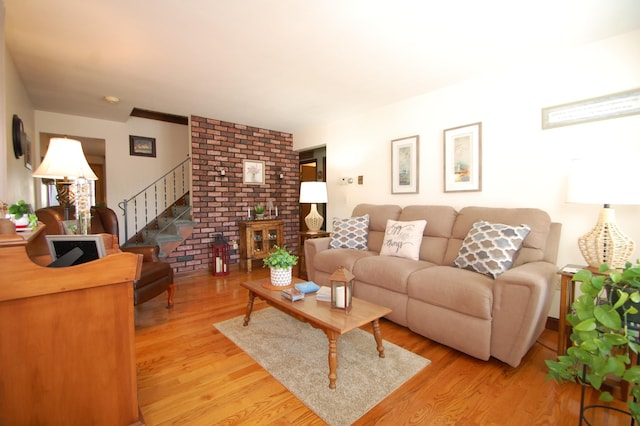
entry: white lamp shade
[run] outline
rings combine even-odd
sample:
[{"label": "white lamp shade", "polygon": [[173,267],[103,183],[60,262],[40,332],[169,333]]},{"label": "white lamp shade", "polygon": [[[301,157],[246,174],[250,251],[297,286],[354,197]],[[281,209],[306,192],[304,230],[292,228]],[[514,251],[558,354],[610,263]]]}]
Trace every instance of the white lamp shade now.
[{"label": "white lamp shade", "polygon": [[593,204],[629,205],[640,205],[640,192],[637,188],[638,181],[637,166],[640,161],[640,156],[629,155],[624,157],[617,157],[612,162],[606,159],[577,159],[572,161],[568,182],[567,201],[572,203]]},{"label": "white lamp shade", "polygon": [[90,167],[84,155],[81,142],[76,140],[65,138],[51,138],[45,157],[39,167],[33,173],[33,177],[56,179],[75,179],[81,177],[91,180],[97,180],[98,178]]},{"label": "white lamp shade", "polygon": [[301,182],[300,195],[300,203],[327,203],[327,191],[326,182],[317,182],[314,181],[310,182]]}]

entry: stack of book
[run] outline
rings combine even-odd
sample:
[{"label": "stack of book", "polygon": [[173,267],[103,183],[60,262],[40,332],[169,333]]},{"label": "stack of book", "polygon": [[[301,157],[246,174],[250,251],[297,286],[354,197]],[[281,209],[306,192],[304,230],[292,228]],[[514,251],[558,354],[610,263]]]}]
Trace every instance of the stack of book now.
[{"label": "stack of book", "polygon": [[331,300],[331,288],[327,286],[321,286],[319,290],[317,291],[316,296],[316,300],[321,301],[325,301],[330,302]]},{"label": "stack of book", "polygon": [[298,300],[304,299],[304,293],[303,293],[298,290],[294,288],[289,288],[281,291],[282,296],[294,302]]}]

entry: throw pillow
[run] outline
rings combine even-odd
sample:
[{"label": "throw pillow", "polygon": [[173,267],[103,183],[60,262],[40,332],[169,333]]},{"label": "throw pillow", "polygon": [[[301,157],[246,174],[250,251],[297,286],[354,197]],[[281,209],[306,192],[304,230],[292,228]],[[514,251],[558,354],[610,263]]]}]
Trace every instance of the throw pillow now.
[{"label": "throw pillow", "polygon": [[501,224],[495,224],[484,221],[479,221],[474,224],[465,238],[453,266],[474,271],[495,278],[512,267],[514,258],[520,249],[524,240],[530,231],[530,227],[526,225],[512,226]]},{"label": "throw pillow", "polygon": [[418,260],[422,240],[423,232],[427,224],[426,220],[406,221],[402,221],[388,220],[386,226],[385,235],[380,253],[381,256],[394,256]]},{"label": "throw pillow", "polygon": [[333,249],[340,248],[348,248],[360,250],[367,250],[369,219],[369,214],[363,216],[347,218],[333,218],[333,230],[331,234],[329,247]]}]

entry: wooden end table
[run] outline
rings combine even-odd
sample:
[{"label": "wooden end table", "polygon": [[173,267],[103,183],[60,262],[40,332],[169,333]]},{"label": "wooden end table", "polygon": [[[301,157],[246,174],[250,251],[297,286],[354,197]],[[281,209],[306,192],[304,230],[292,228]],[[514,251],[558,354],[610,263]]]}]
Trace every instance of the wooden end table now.
[{"label": "wooden end table", "polygon": [[[270,278],[265,278],[254,281],[244,282],[241,285],[249,290],[249,298],[243,326],[248,326],[253,308],[254,300],[256,296],[289,315],[316,328],[321,329],[327,335],[329,346],[328,356],[329,372],[329,389],[335,389],[337,377],[337,341],[339,336],[364,325],[368,323],[372,324],[374,338],[379,357],[384,358],[384,350],[379,323],[380,318],[391,313],[391,309],[374,304],[358,298],[352,298],[352,308],[348,313],[344,311],[331,309],[330,302],[317,301],[314,294],[307,294],[303,300],[292,302],[281,295],[279,290],[271,290]],[[293,284],[305,281],[293,277]]]},{"label": "wooden end table", "polygon": [[298,231],[298,255],[299,259],[298,264],[298,277],[305,279],[308,279],[306,271],[305,255],[304,248],[304,244],[307,239],[321,238],[330,236],[330,232],[322,231]]}]

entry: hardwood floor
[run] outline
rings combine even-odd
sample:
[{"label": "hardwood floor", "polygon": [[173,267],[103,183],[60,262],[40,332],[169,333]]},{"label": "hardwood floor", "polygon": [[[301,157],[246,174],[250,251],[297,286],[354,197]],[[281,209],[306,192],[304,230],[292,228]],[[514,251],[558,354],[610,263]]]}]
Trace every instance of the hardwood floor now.
[{"label": "hardwood floor", "polygon": [[[135,307],[136,329],[136,346],[139,404],[147,425],[290,425],[323,425],[322,421],[248,356],[214,328],[213,323],[244,314],[248,297],[247,290],[240,286],[240,282],[267,276],[268,270],[256,267],[252,273],[234,272],[224,278],[203,274],[176,279],[175,306],[172,310],[165,309],[166,298],[159,297]],[[383,338],[432,360],[432,364],[416,375],[357,421],[356,425],[579,425],[580,386],[573,384],[559,384],[544,379],[547,371],[544,359],[554,359],[557,334],[547,330],[532,348],[517,370],[496,360],[480,361],[417,335],[405,328],[383,319],[380,324]],[[595,425],[629,425],[629,420],[608,410],[589,420]],[[588,391],[588,398],[591,403],[597,402],[597,394]],[[257,301],[254,310],[266,307],[265,302]],[[616,406],[624,408],[625,404],[618,402]]]}]

